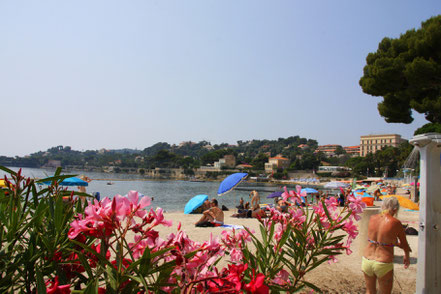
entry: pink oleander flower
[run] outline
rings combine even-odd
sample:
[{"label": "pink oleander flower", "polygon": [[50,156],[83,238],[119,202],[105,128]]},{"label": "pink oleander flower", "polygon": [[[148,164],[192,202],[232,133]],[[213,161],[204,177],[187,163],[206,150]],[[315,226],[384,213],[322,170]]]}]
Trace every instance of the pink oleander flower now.
[{"label": "pink oleander flower", "polygon": [[329,212],[334,212],[338,207],[338,202],[336,198],[335,197],[331,197],[327,199],[325,199],[325,204]]},{"label": "pink oleander flower", "polygon": [[294,203],[296,203],[301,204],[302,202],[301,196],[306,196],[306,192],[301,193],[301,186],[297,185],[296,187],[296,191],[288,191],[285,185],[284,190],[285,191],[281,196],[283,200],[287,201],[291,201]]},{"label": "pink oleander flower", "polygon": [[328,263],[330,264],[335,263],[339,262],[338,261],[336,257],[332,255],[331,255],[329,256],[328,257]]},{"label": "pink oleander flower", "polygon": [[[111,200],[107,197],[100,201],[89,202],[87,207],[85,208],[84,215],[79,214],[76,219],[71,224],[71,228],[68,234],[69,238],[74,239],[82,232],[93,237],[102,238],[110,236],[115,229],[120,226],[121,222],[126,220],[133,225],[134,231],[139,232],[142,228],[134,221],[133,217],[136,216],[142,219],[146,216],[147,212],[144,208],[149,205],[151,202],[149,197],[145,196],[139,200],[139,194],[135,191],[130,191],[127,197],[117,195]],[[163,220],[162,210],[157,213],[153,212],[152,219],[156,220],[156,224],[162,224],[166,225],[171,223]]]},{"label": "pink oleander flower", "polygon": [[230,251],[230,260],[233,264],[240,263],[242,262],[243,254],[242,250],[241,250],[237,248],[232,248]]},{"label": "pink oleander flower", "polygon": [[272,282],[275,284],[283,286],[289,284],[289,274],[286,270],[282,269],[276,275]]},{"label": "pink oleander flower", "polygon": [[290,223],[291,223],[297,226],[303,224],[306,220],[306,216],[301,208],[293,208],[289,210],[290,216]]},{"label": "pink oleander flower", "polygon": [[129,247],[132,251],[133,257],[136,259],[140,258],[144,252],[145,248],[149,248],[151,249],[158,248],[162,248],[162,246],[161,246],[163,242],[164,241],[159,238],[159,234],[158,232],[154,230],[150,230],[142,235],[143,236],[137,235],[135,235],[134,238],[135,243],[129,243]]},{"label": "pink oleander flower", "polygon": [[157,208],[156,211],[151,210],[150,212],[153,216],[154,217],[154,221],[153,225],[156,225],[154,226],[161,224],[168,227],[172,226],[172,221],[166,221],[163,215],[163,209],[161,208]]},{"label": "pink oleander flower", "polygon": [[348,235],[350,237],[348,238],[355,239],[358,234],[358,227],[354,224],[352,220],[346,220],[342,228]]},{"label": "pink oleander flower", "polygon": [[282,224],[278,223],[280,224],[276,224],[275,228],[274,239],[278,242],[280,241],[282,237],[285,230],[285,228]]},{"label": "pink oleander flower", "polygon": [[255,275],[255,272],[253,268],[253,274],[252,279],[249,283],[244,286],[244,288],[248,293],[265,294],[269,293],[269,287],[264,283],[265,281],[265,275],[262,273]]},{"label": "pink oleander flower", "polygon": [[366,206],[366,205],[362,200],[361,198],[354,197],[349,195],[348,200],[349,205],[348,203],[349,208],[352,212],[352,216],[353,216],[356,221],[357,219],[357,221],[361,219],[361,214]]},{"label": "pink oleander flower", "polygon": [[127,196],[131,211],[136,211],[136,216],[143,218],[147,212],[144,208],[151,205],[151,199],[147,196],[143,196],[139,202],[139,193],[136,191],[130,191]]}]

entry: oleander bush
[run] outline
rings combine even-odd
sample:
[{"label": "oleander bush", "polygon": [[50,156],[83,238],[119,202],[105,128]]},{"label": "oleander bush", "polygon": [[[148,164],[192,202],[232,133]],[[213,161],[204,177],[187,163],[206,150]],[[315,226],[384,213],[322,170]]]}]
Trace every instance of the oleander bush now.
[{"label": "oleander bush", "polygon": [[[305,289],[321,290],[307,281],[307,274],[323,263],[334,261],[336,256],[345,252],[350,255],[350,244],[357,234],[355,223],[365,204],[350,196],[347,207],[339,208],[334,198],[327,199],[314,206],[305,207],[301,206],[300,186],[296,191],[285,191],[283,197],[292,204],[286,214],[271,208],[268,218],[260,220],[260,235],[247,229],[223,231],[219,239],[212,237],[202,243],[192,241],[178,224],[176,232],[167,236],[160,236],[158,230],[159,226],[171,226],[171,221],[165,220],[162,209],[151,210],[149,197],[140,197],[136,191],[130,191],[126,197],[118,195],[98,201],[93,199],[83,204],[75,198],[88,195],[67,191],[58,184],[70,175],[61,175],[60,170],[52,177],[36,181],[25,177],[4,167],[0,168],[7,173],[6,188],[0,191],[0,292],[29,293],[263,293],[291,293]],[[221,258],[229,262],[223,269],[218,264]],[[48,181],[52,183],[48,186],[38,185]]]}]

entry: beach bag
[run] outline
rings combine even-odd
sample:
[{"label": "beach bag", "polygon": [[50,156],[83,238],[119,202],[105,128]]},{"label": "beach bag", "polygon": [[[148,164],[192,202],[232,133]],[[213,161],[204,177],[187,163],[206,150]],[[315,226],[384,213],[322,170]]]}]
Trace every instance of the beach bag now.
[{"label": "beach bag", "polygon": [[418,235],[418,231],[415,228],[411,227],[407,227],[405,230],[406,235]]}]

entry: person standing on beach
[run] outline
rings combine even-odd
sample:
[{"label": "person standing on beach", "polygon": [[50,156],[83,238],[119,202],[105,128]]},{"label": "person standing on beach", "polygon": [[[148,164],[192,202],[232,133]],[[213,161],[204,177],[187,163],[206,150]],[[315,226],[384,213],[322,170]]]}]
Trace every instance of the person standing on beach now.
[{"label": "person standing on beach", "polygon": [[[80,175],[82,176],[78,177],[82,180],[87,182],[88,183],[92,181],[90,178],[84,175]],[[82,193],[86,193],[86,186],[78,186],[77,189],[78,187],[78,192]],[[83,204],[85,201],[85,196],[80,196],[80,199]]]},{"label": "person standing on beach", "polygon": [[396,197],[388,197],[383,202],[382,209],[382,213],[372,216],[369,221],[368,230],[368,244],[365,249],[362,259],[362,269],[366,283],[366,293],[370,294],[377,293],[376,286],[377,279],[378,281],[380,293],[391,293],[393,285],[393,270],[394,248],[396,246],[402,248],[405,254],[403,259],[406,270],[410,263],[409,254],[411,250],[407,241],[404,229],[400,221],[395,218],[399,209],[399,203]]},{"label": "person standing on beach", "polygon": [[255,190],[254,190],[250,193],[251,201],[251,206],[253,211],[256,210],[260,209],[260,198],[258,192]]}]

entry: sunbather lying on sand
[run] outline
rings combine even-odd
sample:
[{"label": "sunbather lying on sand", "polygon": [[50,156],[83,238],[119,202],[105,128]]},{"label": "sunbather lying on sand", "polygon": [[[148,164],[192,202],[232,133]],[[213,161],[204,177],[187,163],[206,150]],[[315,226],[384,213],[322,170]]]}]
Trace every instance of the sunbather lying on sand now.
[{"label": "sunbather lying on sand", "polygon": [[266,217],[266,214],[264,210],[260,208],[259,208],[255,210],[241,210],[241,211],[237,213],[232,215],[232,217],[243,218],[258,218],[258,217],[262,218]]}]

